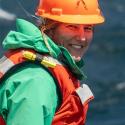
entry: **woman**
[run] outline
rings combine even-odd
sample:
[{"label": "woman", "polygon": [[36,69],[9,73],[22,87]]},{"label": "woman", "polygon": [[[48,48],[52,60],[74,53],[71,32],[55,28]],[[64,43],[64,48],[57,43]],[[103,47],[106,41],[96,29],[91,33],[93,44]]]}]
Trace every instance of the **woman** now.
[{"label": "woman", "polygon": [[79,80],[86,78],[80,69],[83,65],[82,57],[85,53],[88,48],[93,36],[93,25],[104,22],[104,18],[101,14],[101,11],[98,5],[98,0],[71,0],[59,2],[58,0],[40,0],[36,14],[44,19],[45,23],[41,26],[39,26],[40,30],[32,24],[24,20],[20,19],[17,20],[17,32],[11,31],[7,36],[3,42],[3,47],[11,51],[7,52],[4,57],[0,60],[1,64],[0,69],[1,78],[0,91],[0,104],[1,124],[14,125],[61,125],[65,124],[70,125],[81,125],[85,124],[86,115],[88,107],[88,103],[93,97],[93,96],[88,86],[84,84],[81,88]]}]

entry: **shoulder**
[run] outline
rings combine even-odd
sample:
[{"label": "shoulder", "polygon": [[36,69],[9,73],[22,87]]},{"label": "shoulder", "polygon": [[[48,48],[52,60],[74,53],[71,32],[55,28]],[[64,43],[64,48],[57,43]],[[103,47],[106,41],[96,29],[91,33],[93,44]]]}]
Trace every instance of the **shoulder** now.
[{"label": "shoulder", "polygon": [[33,98],[35,99],[38,95],[39,99],[39,102],[41,99],[42,103],[48,103],[52,101],[54,101],[56,105],[56,102],[58,97],[57,88],[56,84],[53,78],[49,72],[46,69],[39,65],[31,63],[28,63],[18,68],[8,77],[4,81],[3,85],[4,91],[7,91],[9,95],[7,96],[11,97],[13,94],[13,97],[14,101],[22,96],[21,98]]},{"label": "shoulder", "polygon": [[23,63],[17,66],[16,66],[11,70],[10,70],[6,76],[5,80],[4,80],[5,82],[14,81],[20,81],[22,83],[28,80],[32,80],[41,79],[43,83],[47,81],[54,82],[53,76],[51,74],[48,70],[48,69],[44,67],[41,65],[40,65],[33,63],[29,62],[25,62],[27,63]]},{"label": "shoulder", "polygon": [[[19,121],[16,119],[20,118],[24,118],[27,120],[24,122],[29,123],[31,119],[28,118],[31,117],[35,116],[33,115],[37,116],[37,118],[32,120],[36,122],[42,121],[41,120],[41,116],[43,113],[43,117],[49,118],[54,116],[54,114],[59,103],[59,99],[57,91],[57,87],[53,78],[48,72],[47,70],[40,66],[35,64],[30,63],[18,68],[3,81],[5,82],[1,84],[0,89],[0,102],[2,99],[2,103],[0,105],[0,113],[4,111],[5,109],[8,113],[9,110],[9,115],[12,116],[17,116],[12,118],[12,120],[8,118],[12,123],[14,122],[14,118],[15,118],[15,122]],[[21,111],[20,113],[17,111]],[[29,117],[26,116],[28,115]],[[51,121],[46,121],[49,122]]]}]

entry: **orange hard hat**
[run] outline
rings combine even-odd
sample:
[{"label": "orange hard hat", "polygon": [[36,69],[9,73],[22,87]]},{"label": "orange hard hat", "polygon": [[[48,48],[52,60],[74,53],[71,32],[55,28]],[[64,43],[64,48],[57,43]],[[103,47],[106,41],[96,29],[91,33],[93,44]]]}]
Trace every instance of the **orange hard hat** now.
[{"label": "orange hard hat", "polygon": [[104,18],[99,7],[98,0],[40,0],[37,10],[36,15],[46,18],[61,22],[67,23],[82,24],[95,24],[102,23],[104,22]]}]

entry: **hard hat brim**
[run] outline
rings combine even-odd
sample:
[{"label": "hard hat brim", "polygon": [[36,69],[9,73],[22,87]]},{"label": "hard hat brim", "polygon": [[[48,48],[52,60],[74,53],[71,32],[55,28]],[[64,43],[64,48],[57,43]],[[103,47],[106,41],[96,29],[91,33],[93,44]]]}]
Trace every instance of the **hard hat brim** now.
[{"label": "hard hat brim", "polygon": [[40,16],[46,18],[61,22],[65,23],[80,24],[99,24],[104,22],[105,20],[103,16],[97,15],[60,15],[62,16],[54,15],[44,14]]}]

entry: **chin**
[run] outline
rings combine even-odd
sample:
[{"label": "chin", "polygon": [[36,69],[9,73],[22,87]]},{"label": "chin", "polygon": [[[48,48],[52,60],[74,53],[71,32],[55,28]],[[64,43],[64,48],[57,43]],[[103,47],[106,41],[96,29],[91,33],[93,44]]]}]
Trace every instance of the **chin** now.
[{"label": "chin", "polygon": [[75,57],[77,56],[72,56],[75,61],[78,62],[83,58],[79,56]]}]

